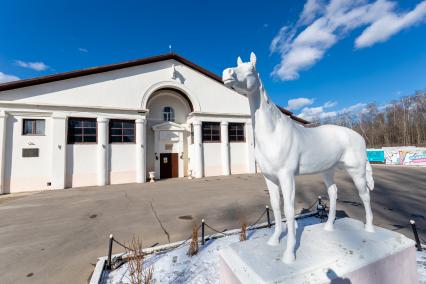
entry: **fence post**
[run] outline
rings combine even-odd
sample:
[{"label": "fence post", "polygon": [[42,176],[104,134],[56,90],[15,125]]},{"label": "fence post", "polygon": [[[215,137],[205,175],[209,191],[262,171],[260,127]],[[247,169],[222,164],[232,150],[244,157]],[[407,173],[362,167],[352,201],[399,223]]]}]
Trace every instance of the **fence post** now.
[{"label": "fence post", "polygon": [[201,244],[204,245],[205,243],[205,221],[206,220],[202,219],[201,230]]},{"label": "fence post", "polygon": [[422,249],[421,242],[420,242],[417,230],[415,221],[414,220],[410,220],[410,224],[411,224],[415,239],[416,242],[416,246],[418,251],[422,251]]},{"label": "fence post", "polygon": [[109,241],[108,256],[106,268],[109,270],[111,270],[112,266],[112,254],[113,238],[113,234],[110,234],[109,237]]},{"label": "fence post", "polygon": [[318,216],[321,220],[326,217],[326,210],[325,205],[322,204],[322,198],[323,197],[319,196],[318,197],[317,212]]},{"label": "fence post", "polygon": [[269,207],[270,206],[266,205],[266,209],[267,219],[268,226],[269,228],[271,227],[270,214]]}]

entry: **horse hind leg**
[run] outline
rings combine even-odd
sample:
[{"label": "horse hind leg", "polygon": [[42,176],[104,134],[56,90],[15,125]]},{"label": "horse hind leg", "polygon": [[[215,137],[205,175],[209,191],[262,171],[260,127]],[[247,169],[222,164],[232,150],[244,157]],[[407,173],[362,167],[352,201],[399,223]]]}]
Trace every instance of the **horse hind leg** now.
[{"label": "horse hind leg", "polygon": [[324,230],[328,231],[332,231],[334,226],[334,222],[336,217],[336,211],[337,191],[337,187],[334,181],[334,169],[330,169],[332,170],[327,171],[322,174],[324,183],[327,188],[328,193],[330,202],[330,206],[329,211],[327,222],[325,223]]},{"label": "horse hind leg", "polygon": [[367,184],[365,168],[365,164],[358,169],[351,168],[347,169],[350,176],[351,176],[356,187],[358,189],[359,195],[363,203],[366,215],[365,230],[369,232],[374,232],[374,227],[372,222],[373,220],[373,216],[371,208],[370,199],[370,193]]}]

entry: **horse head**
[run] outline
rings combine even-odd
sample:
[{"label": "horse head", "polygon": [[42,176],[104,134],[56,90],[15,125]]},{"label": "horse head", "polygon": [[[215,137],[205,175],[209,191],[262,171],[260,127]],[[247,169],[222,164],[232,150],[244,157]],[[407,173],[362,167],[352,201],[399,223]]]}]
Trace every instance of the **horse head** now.
[{"label": "horse head", "polygon": [[250,62],[243,63],[240,57],[238,57],[237,62],[237,66],[233,68],[228,68],[223,71],[223,75],[222,79],[225,85],[226,86],[233,89],[237,92],[241,94],[246,96],[254,93],[259,88],[260,84],[259,78],[256,69],[256,56],[252,51],[250,58]]}]

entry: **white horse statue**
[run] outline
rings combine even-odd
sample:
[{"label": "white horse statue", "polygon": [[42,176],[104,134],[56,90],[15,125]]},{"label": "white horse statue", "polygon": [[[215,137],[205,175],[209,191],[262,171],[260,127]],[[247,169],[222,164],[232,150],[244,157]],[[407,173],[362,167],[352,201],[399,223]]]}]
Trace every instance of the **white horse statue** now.
[{"label": "white horse statue", "polygon": [[313,128],[306,128],[296,123],[281,112],[268,96],[256,70],[256,54],[251,53],[250,62],[243,63],[239,56],[237,60],[237,67],[224,69],[223,74],[223,81],[226,86],[235,90],[240,94],[248,97],[255,139],[255,158],[264,177],[269,191],[271,205],[276,223],[274,233],[268,241],[268,245],[278,245],[282,229],[279,188],[282,192],[284,201],[284,211],[287,222],[287,246],[282,259],[283,263],[292,263],[295,259],[295,250],[296,241],[294,204],[295,190],[295,176],[321,173],[328,192],[330,203],[329,215],[324,230],[332,231],[336,213],[337,188],[333,179],[335,170],[339,168],[344,168],[352,178],[364,206],[366,214],[365,230],[369,232],[374,232],[374,228],[372,223],[373,217],[370,204],[370,195],[369,191],[374,189],[374,181],[372,175],[372,169],[366,157],[366,147],[364,139],[356,132],[347,128],[333,125],[326,125]]}]

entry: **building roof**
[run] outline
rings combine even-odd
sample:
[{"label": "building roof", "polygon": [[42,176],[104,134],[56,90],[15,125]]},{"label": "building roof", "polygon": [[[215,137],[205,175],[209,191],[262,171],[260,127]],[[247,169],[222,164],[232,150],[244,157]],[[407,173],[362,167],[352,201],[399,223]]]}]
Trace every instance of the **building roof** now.
[{"label": "building roof", "polygon": [[[15,89],[63,80],[84,76],[96,74],[126,68],[173,59],[189,67],[222,84],[222,78],[210,71],[186,59],[175,53],[169,53],[167,54],[153,56],[135,60],[112,64],[65,72],[39,77],[21,80],[0,84],[0,92]],[[296,116],[291,112],[279,106],[277,107],[285,114],[289,116],[294,120],[304,124],[309,124],[309,122]]]}]

